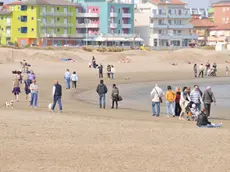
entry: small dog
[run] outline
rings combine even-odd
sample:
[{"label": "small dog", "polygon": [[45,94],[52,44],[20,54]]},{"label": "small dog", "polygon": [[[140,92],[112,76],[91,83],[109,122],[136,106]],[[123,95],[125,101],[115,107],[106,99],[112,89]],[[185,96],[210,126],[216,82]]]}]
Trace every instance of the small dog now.
[{"label": "small dog", "polygon": [[12,100],[9,102],[5,102],[5,107],[7,108],[11,107],[12,109],[14,105],[14,101]]}]

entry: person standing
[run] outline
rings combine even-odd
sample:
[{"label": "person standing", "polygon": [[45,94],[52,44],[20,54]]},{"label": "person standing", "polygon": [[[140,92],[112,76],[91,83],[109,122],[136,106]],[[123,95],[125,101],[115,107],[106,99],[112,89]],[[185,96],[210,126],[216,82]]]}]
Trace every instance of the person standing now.
[{"label": "person standing", "polygon": [[209,60],[206,64],[205,75],[206,77],[208,73],[208,69],[209,70],[211,66],[209,62]]},{"label": "person standing", "polygon": [[111,65],[107,65],[107,78],[110,79],[111,79]]},{"label": "person standing", "polygon": [[98,68],[99,75],[99,79],[102,79],[103,77],[103,65],[101,63],[100,66]]},{"label": "person standing", "polygon": [[29,96],[30,92],[31,94],[30,87],[31,83],[32,83],[28,76],[27,77],[27,78],[24,82],[25,87],[24,88],[26,96],[26,102],[28,100]]},{"label": "person standing", "polygon": [[31,81],[31,82],[36,79],[36,77],[35,73],[31,70],[29,74],[28,75],[28,76]]},{"label": "person standing", "polygon": [[181,92],[179,87],[176,88],[176,92],[175,107],[175,116],[180,116],[181,109],[180,104]]},{"label": "person standing", "polygon": [[181,95],[180,103],[181,111],[180,115],[179,120],[183,120],[185,119],[184,116],[186,113],[186,108],[189,103],[189,101],[191,101],[190,97],[189,96],[188,89],[189,88],[185,87],[184,86],[183,91]]},{"label": "person standing", "polygon": [[108,90],[107,89],[106,85],[105,85],[103,80],[100,80],[100,84],[98,84],[96,91],[98,93],[99,97],[99,102],[100,108],[104,108],[105,110],[106,102],[106,95]]},{"label": "person standing", "polygon": [[70,69],[67,69],[64,75],[64,77],[66,84],[66,89],[70,89],[70,86],[71,74],[69,70]]},{"label": "person standing", "polygon": [[197,64],[194,64],[193,68],[194,74],[195,79],[197,76],[198,71],[197,66]]},{"label": "person standing", "polygon": [[115,69],[113,65],[111,65],[111,79],[114,79],[115,71]]},{"label": "person standing", "polygon": [[19,95],[21,91],[20,90],[20,84],[18,78],[16,77],[13,82],[13,86],[12,93],[13,93],[15,97],[15,101],[17,101],[18,103],[19,99]]},{"label": "person standing", "polygon": [[216,100],[214,94],[211,90],[211,88],[209,85],[206,90],[204,92],[202,98],[204,105],[204,107],[206,111],[208,117],[210,116],[211,112],[211,104],[214,102],[216,105]]},{"label": "person standing", "polygon": [[167,91],[165,96],[166,98],[166,109],[168,117],[170,117],[170,106],[171,108],[171,109],[173,117],[175,117],[175,105],[176,93],[173,91],[172,90],[171,86],[169,86],[167,87],[168,91]]},{"label": "person standing", "polygon": [[34,80],[33,79],[32,84],[30,84],[31,97],[30,106],[31,107],[37,108],[38,96],[38,85],[36,84],[36,80]]},{"label": "person standing", "polygon": [[194,88],[190,94],[191,101],[195,104],[198,111],[201,111],[201,107],[202,99],[201,91],[199,89],[198,85],[195,85]]},{"label": "person standing", "polygon": [[204,73],[204,65],[202,63],[199,68],[199,77],[202,77],[203,79]]},{"label": "person standing", "polygon": [[53,91],[53,102],[52,107],[51,109],[53,113],[55,108],[57,101],[58,103],[60,112],[62,113],[62,109],[63,110],[61,98],[62,98],[62,86],[58,83],[60,82],[56,81],[54,82]]},{"label": "person standing", "polygon": [[229,69],[227,65],[226,67],[226,77],[230,76],[229,75]]},{"label": "person standing", "polygon": [[116,109],[118,109],[119,94],[119,90],[116,85],[117,84],[113,84],[112,93],[111,98],[112,96],[112,108],[111,106],[112,110],[114,107],[114,103],[116,103]]},{"label": "person standing", "polygon": [[71,76],[72,85],[72,89],[76,89],[78,78],[78,77],[75,71],[74,71],[72,75]]},{"label": "person standing", "polygon": [[[163,90],[156,84],[152,91],[151,90],[152,105],[152,116],[154,116],[159,117],[160,115],[160,103],[164,102],[162,100],[162,98],[164,94]],[[156,113],[155,106],[157,110],[157,111]]]}]

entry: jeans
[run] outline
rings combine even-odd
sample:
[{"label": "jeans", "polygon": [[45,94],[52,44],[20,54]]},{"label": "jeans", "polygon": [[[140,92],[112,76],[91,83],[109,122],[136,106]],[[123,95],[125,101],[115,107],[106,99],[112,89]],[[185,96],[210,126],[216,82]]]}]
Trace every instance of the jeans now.
[{"label": "jeans", "polygon": [[[158,117],[160,114],[160,102],[152,102],[152,112],[153,116],[157,115]],[[157,109],[157,114],[155,110],[155,109],[155,105]]]},{"label": "jeans", "polygon": [[103,108],[101,107],[105,108],[106,102],[106,98],[105,94],[101,94],[100,96],[99,94],[99,100],[100,108]]},{"label": "jeans", "polygon": [[112,73],[110,75],[112,80],[113,78],[114,80],[114,73]]},{"label": "jeans", "polygon": [[57,102],[58,102],[60,112],[61,110],[62,112],[62,107],[61,96],[54,96],[52,108],[52,110],[54,110]]},{"label": "jeans", "polygon": [[66,84],[66,89],[70,89],[70,78],[65,78]]},{"label": "jeans", "polygon": [[201,128],[218,128],[222,126],[222,124],[207,124],[209,125],[198,126]]},{"label": "jeans", "polygon": [[179,103],[176,103],[175,106],[175,114],[176,116],[180,116],[181,108]]},{"label": "jeans", "polygon": [[206,114],[209,118],[211,109],[211,104],[206,104],[205,102],[204,107],[206,111]]},{"label": "jeans", "polygon": [[174,117],[175,115],[175,102],[170,102],[166,101],[166,110],[168,115],[170,115],[170,108],[171,106],[171,110]]},{"label": "jeans", "polygon": [[31,106],[37,107],[38,93],[36,92],[32,93],[31,92],[31,97],[30,106],[33,107]]},{"label": "jeans", "polygon": [[201,111],[201,103],[195,103],[196,107],[197,110],[200,111]]},{"label": "jeans", "polygon": [[200,75],[203,79],[204,73],[204,71],[200,71],[199,76],[200,78]]}]

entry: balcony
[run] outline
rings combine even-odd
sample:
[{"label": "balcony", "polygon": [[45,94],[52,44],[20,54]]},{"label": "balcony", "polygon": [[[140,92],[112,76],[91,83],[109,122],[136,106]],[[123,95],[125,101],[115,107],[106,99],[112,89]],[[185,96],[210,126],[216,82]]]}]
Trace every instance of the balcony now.
[{"label": "balcony", "polygon": [[11,33],[6,33],[6,37],[8,38],[11,37]]},{"label": "balcony", "polygon": [[151,23],[150,26],[150,28],[160,29],[164,29],[168,28],[168,25],[166,24],[160,24],[162,25]]},{"label": "balcony", "polygon": [[45,27],[61,27],[59,28],[65,27],[63,28],[69,27],[73,27],[73,24],[57,23],[41,23],[40,26],[44,28]]},{"label": "balcony", "polygon": [[117,13],[113,12],[110,12],[110,17],[113,18],[117,17]]},{"label": "balcony", "polygon": [[177,14],[169,14],[169,18],[178,19],[190,19],[191,17],[191,15],[189,14],[179,14],[181,15]]},{"label": "balcony", "polygon": [[188,35],[180,34],[152,34],[151,37],[155,39],[167,39],[165,40],[170,39],[168,40],[173,39],[198,39],[198,36],[195,34],[186,34]]},{"label": "balcony", "polygon": [[48,37],[46,38],[52,37],[50,38],[55,37],[70,38],[86,38],[84,37],[92,38],[98,36],[98,34],[89,34],[83,33],[69,34],[56,34],[52,33],[54,34],[44,33],[39,35],[42,37]]},{"label": "balcony", "polygon": [[9,27],[11,26],[11,23],[10,22],[6,22],[4,25],[4,26]]},{"label": "balcony", "polygon": [[76,26],[76,28],[99,28],[99,24],[95,23],[77,23]]},{"label": "balcony", "polygon": [[152,13],[150,16],[150,18],[157,18],[155,19],[160,18],[167,18],[169,16],[165,13],[157,14]]},{"label": "balcony", "polygon": [[122,28],[131,28],[131,24],[122,24]]},{"label": "balcony", "polygon": [[187,24],[183,25],[168,25],[168,28],[173,29],[192,29],[193,27],[193,25],[191,24]]},{"label": "balcony", "polygon": [[131,13],[122,13],[122,18],[131,18]]},{"label": "balcony", "polygon": [[74,14],[71,12],[43,12],[39,14],[42,16],[71,16]]},{"label": "balcony", "polygon": [[90,18],[97,17],[95,18],[99,17],[99,14],[98,13],[76,13],[76,17],[86,17]]},{"label": "balcony", "polygon": [[117,28],[117,24],[115,23],[110,23],[110,28]]}]

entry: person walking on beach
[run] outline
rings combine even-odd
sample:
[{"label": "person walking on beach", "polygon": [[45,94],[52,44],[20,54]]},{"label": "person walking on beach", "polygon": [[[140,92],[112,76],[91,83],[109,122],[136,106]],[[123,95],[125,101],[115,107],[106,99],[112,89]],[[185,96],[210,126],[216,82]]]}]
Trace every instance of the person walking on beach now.
[{"label": "person walking on beach", "polygon": [[98,68],[99,75],[99,79],[102,79],[103,77],[103,65],[101,63],[100,66]]},{"label": "person walking on beach", "polygon": [[114,102],[116,105],[116,109],[118,109],[119,94],[119,90],[116,85],[117,84],[113,84],[112,93],[111,95],[112,99],[112,107],[111,107],[113,110],[114,106]]},{"label": "person walking on beach", "polygon": [[107,78],[110,79],[111,79],[111,65],[107,65]]},{"label": "person walking on beach", "polygon": [[227,65],[226,67],[226,71],[225,69],[226,73],[226,77],[230,76],[229,75],[229,69]]},{"label": "person walking on beach", "polygon": [[115,69],[113,65],[111,65],[111,79],[114,79],[115,71]]},{"label": "person walking on beach", "polygon": [[12,93],[13,93],[15,97],[15,101],[17,101],[18,103],[19,99],[19,95],[21,91],[20,90],[20,84],[18,78],[16,77],[13,82],[13,86]]},{"label": "person walking on beach", "polygon": [[167,87],[168,91],[167,91],[165,96],[166,98],[166,109],[168,117],[170,117],[170,109],[171,107],[171,111],[174,118],[175,116],[175,105],[176,93],[173,91],[172,90],[171,86],[169,86]]},{"label": "person walking on beach", "polygon": [[179,87],[176,88],[176,92],[175,107],[175,116],[178,116],[179,118],[181,110],[180,104],[181,92]]},{"label": "person walking on beach", "polygon": [[210,116],[211,112],[211,104],[214,102],[216,105],[216,99],[213,92],[212,93],[211,88],[209,85],[206,90],[204,92],[202,98],[204,105],[204,107],[206,111],[208,117]]},{"label": "person walking on beach", "polygon": [[51,109],[53,113],[55,108],[57,101],[58,103],[60,112],[62,113],[62,109],[63,110],[61,98],[62,98],[62,86],[58,83],[60,82],[56,81],[54,82],[53,91],[53,103]]},{"label": "person walking on beach", "polygon": [[[151,90],[152,105],[152,116],[154,116],[159,117],[160,115],[160,103],[164,102],[162,100],[163,95],[164,97],[164,93],[162,89],[156,84],[152,91]],[[157,110],[157,111],[156,113],[155,106]]]},{"label": "person walking on beach", "polygon": [[70,89],[70,86],[71,74],[69,70],[70,69],[67,69],[64,75],[64,77],[66,84],[66,89]]},{"label": "person walking on beach", "polygon": [[71,76],[72,85],[72,89],[76,89],[78,78],[78,77],[75,71],[74,71],[72,75]]},{"label": "person walking on beach", "polygon": [[211,65],[209,61],[206,63],[205,74],[206,77],[208,74],[208,70],[210,69]]},{"label": "person walking on beach", "polygon": [[194,64],[193,68],[194,74],[195,79],[197,76],[198,71],[197,66],[197,64]]},{"label": "person walking on beach", "polygon": [[29,94],[31,93],[30,88],[31,83],[32,83],[28,76],[27,77],[27,78],[24,82],[25,87],[24,88],[26,96],[26,102],[29,98]]},{"label": "person walking on beach", "polygon": [[183,91],[181,95],[180,103],[181,111],[180,115],[179,120],[183,120],[185,119],[184,116],[186,113],[186,108],[189,103],[191,100],[189,96],[188,89],[189,88],[185,87],[184,86]]},{"label": "person walking on beach", "polygon": [[37,108],[38,96],[38,85],[36,84],[36,80],[33,80],[31,85],[30,83],[31,98],[30,103],[30,107],[32,107]]},{"label": "person walking on beach", "polygon": [[201,64],[199,68],[199,77],[202,77],[203,79],[204,73],[204,69],[205,71],[203,64]]},{"label": "person walking on beach", "polygon": [[98,84],[96,91],[98,93],[99,97],[99,102],[100,108],[104,108],[105,110],[106,102],[106,95],[108,90],[107,89],[106,85],[105,85],[103,80],[100,80],[100,84]]},{"label": "person walking on beach", "polygon": [[201,91],[199,89],[198,85],[195,85],[194,88],[190,94],[191,101],[195,104],[198,111],[201,111],[201,107],[202,99]]}]

